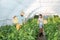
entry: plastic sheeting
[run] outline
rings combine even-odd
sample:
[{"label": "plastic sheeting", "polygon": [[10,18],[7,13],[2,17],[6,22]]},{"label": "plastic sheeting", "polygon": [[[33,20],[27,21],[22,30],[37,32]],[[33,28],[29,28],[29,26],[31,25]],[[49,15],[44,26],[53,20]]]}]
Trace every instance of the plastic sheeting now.
[{"label": "plastic sheeting", "polygon": [[[0,24],[2,24],[0,25],[9,23],[10,21],[11,21],[11,24],[12,22],[11,20],[13,19],[11,18],[15,15],[19,15],[22,9],[25,13],[25,17],[30,17],[31,15],[31,17],[36,14],[40,13],[44,14],[43,13],[53,14],[51,13],[60,15],[60,0],[0,0]],[[8,23],[7,20],[6,20],[6,19],[12,19],[10,20],[9,21]],[[4,22],[3,24],[3,21],[4,20],[5,20]],[[2,20],[2,21],[1,22],[1,20]]]},{"label": "plastic sheeting", "polygon": [[23,11],[26,9],[28,9],[26,8],[30,5],[28,4],[32,4],[30,3],[34,1],[30,0],[0,0],[0,19],[12,18],[12,16],[17,15],[19,15],[22,9],[23,9]]},{"label": "plastic sheeting", "polygon": [[12,17],[16,15],[17,16],[18,14],[19,16],[22,9],[24,10],[22,11],[26,10],[29,5],[30,4],[34,1],[30,0],[0,0],[0,25],[12,24]]},{"label": "plastic sheeting", "polygon": [[[28,16],[28,13],[30,13],[31,15],[34,15],[36,13],[37,15],[38,13],[42,13],[42,14],[45,13],[45,14],[47,13],[47,14],[50,14],[51,15],[51,14],[54,15],[54,14],[57,14],[60,15],[60,0],[37,0],[28,7],[26,12]],[[38,8],[38,9],[37,9]],[[33,12],[32,11],[33,11]],[[32,13],[31,12],[32,12]]]}]

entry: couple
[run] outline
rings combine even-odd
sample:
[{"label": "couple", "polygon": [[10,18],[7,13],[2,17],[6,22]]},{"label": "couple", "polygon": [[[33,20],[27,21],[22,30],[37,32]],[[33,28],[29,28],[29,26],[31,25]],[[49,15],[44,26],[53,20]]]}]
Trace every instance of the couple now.
[{"label": "couple", "polygon": [[13,18],[13,22],[16,26],[16,29],[19,30],[24,22],[25,22],[24,13],[25,12],[20,12],[22,13],[18,16],[14,16]]},{"label": "couple", "polygon": [[[14,16],[13,18],[13,22],[16,26],[16,29],[19,30],[20,29],[22,24],[25,22],[24,13],[25,12],[22,12],[19,17]],[[43,35],[43,18],[42,14],[40,14],[38,20],[39,28],[40,36]]]}]

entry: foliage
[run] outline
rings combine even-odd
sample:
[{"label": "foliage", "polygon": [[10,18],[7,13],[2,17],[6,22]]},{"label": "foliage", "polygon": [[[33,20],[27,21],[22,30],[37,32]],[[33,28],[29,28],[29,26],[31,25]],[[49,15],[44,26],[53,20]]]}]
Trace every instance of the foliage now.
[{"label": "foliage", "polygon": [[[16,30],[15,25],[11,25],[1,26],[0,29],[0,40],[36,40],[39,30],[38,24],[37,23],[37,19],[35,18],[36,19],[32,19],[28,20],[26,24],[23,24],[20,30]],[[50,18],[48,18],[48,23],[44,25],[44,29],[47,39],[48,40],[60,40],[59,38],[60,36],[59,32],[60,34],[60,22],[59,21],[60,19],[58,17],[58,20],[55,20],[55,18],[51,18],[51,21]],[[55,22],[53,22],[54,19]]]},{"label": "foliage", "polygon": [[14,25],[10,25],[2,26],[0,28],[0,40],[34,40],[38,37],[36,37],[38,32],[38,26],[36,22],[35,21],[37,20],[28,20],[28,22],[26,24],[22,25],[21,29],[20,30],[16,30],[16,29]]}]

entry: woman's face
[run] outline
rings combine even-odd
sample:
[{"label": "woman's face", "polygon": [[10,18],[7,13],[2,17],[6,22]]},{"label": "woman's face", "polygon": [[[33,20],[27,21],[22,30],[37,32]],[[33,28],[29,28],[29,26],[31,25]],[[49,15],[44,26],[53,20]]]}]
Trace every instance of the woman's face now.
[{"label": "woman's face", "polygon": [[42,18],[42,16],[39,16],[39,18]]}]

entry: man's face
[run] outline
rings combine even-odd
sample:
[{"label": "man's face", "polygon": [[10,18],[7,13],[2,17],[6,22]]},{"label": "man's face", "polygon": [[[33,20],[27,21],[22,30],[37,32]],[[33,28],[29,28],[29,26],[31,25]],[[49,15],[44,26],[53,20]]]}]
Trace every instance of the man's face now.
[{"label": "man's face", "polygon": [[24,16],[24,13],[19,14],[22,16]]}]

